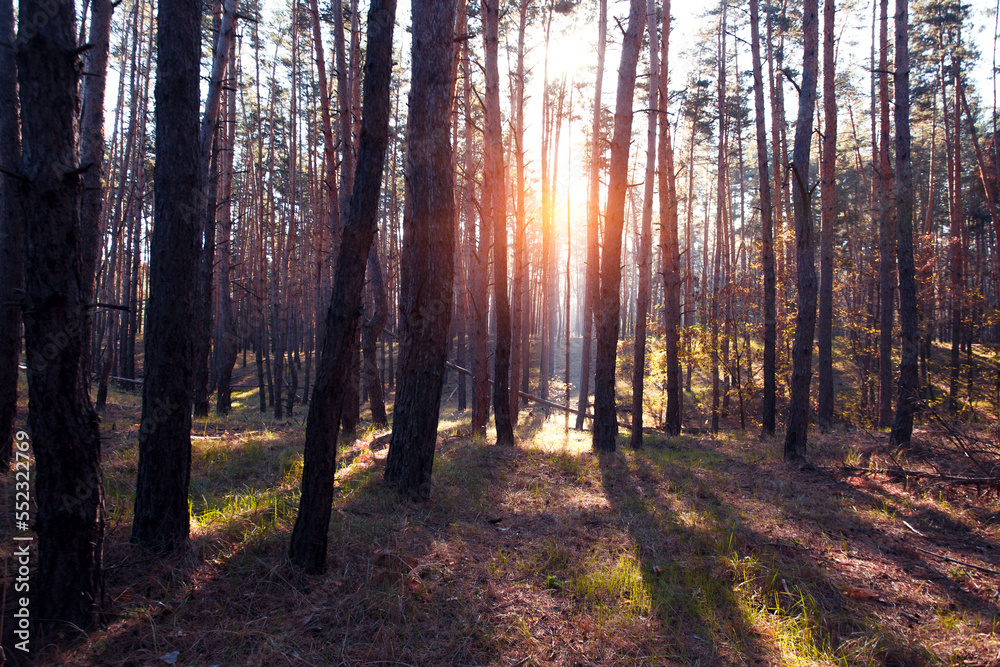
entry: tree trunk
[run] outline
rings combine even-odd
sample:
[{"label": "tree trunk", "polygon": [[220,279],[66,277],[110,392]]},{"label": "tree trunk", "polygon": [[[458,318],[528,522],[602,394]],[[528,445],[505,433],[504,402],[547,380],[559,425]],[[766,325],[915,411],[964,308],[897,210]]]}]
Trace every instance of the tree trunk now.
[{"label": "tree trunk", "polygon": [[[50,6],[35,0],[21,0],[18,38],[14,46],[19,90],[23,149],[20,170],[20,191],[25,237],[25,258],[24,324],[29,396],[28,429],[35,458],[35,530],[38,541],[38,564],[31,583],[34,635],[91,630],[97,623],[102,594],[103,495],[98,419],[89,399],[82,363],[90,343],[91,313],[86,298],[93,289],[95,266],[86,253],[85,241],[98,232],[88,229],[78,213],[83,191],[77,151],[80,99],[78,95],[79,63],[76,54],[76,18],[73,4]],[[44,16],[49,19],[40,27],[27,17]]]},{"label": "tree trunk", "polygon": [[510,384],[511,328],[507,272],[506,199],[499,94],[499,76],[497,59],[499,11],[498,0],[483,0],[485,67],[485,95],[484,112],[485,132],[484,141],[483,224],[493,227],[494,247],[494,305],[497,329],[494,357],[494,378],[493,403],[498,445],[512,446],[514,442],[511,414]]},{"label": "tree trunk", "polygon": [[219,306],[215,335],[217,390],[216,412],[220,415],[228,415],[231,409],[231,380],[238,353],[238,344],[233,315],[230,283],[231,277],[231,259],[233,168],[235,149],[237,70],[236,64],[235,39],[229,42],[229,85],[226,92],[226,112],[225,139],[222,145],[221,198],[219,213],[219,282],[218,286]]},{"label": "tree trunk", "polygon": [[222,88],[228,66],[231,44],[235,38],[235,22],[238,0],[225,0],[219,24],[203,117],[200,129],[201,154],[200,159],[201,191],[198,203],[205,217],[202,228],[203,250],[199,271],[197,305],[193,313],[196,332],[195,383],[194,416],[205,416],[209,413],[210,377],[210,356],[212,332],[212,287],[215,259],[217,208],[218,203],[219,147],[222,143],[218,135]]},{"label": "tree trunk", "polygon": [[892,404],[893,387],[892,356],[892,334],[894,315],[895,234],[892,224],[893,209],[895,201],[889,151],[891,139],[889,117],[887,10],[888,0],[880,0],[880,47],[879,64],[880,134],[879,159],[880,208],[879,229],[879,276],[880,280],[879,360],[878,426],[883,427],[890,426],[893,417]]},{"label": "tree trunk", "polygon": [[412,80],[409,101],[407,191],[400,279],[401,349],[393,428],[384,479],[406,497],[423,500],[429,498],[453,295],[453,252],[455,221],[451,151],[448,132],[452,93],[451,64],[453,43],[455,3],[450,0],[418,0],[412,4]]},{"label": "tree trunk", "polygon": [[682,376],[679,357],[680,351],[681,307],[681,283],[677,201],[673,154],[668,117],[669,46],[671,23],[669,0],[665,0],[663,15],[658,104],[660,120],[659,141],[660,162],[659,185],[659,199],[661,222],[661,261],[663,268],[664,292],[664,313],[667,365],[667,390],[666,429],[669,434],[680,435],[682,419]]},{"label": "tree trunk", "polygon": [[763,392],[761,410],[762,433],[766,435],[774,435],[776,418],[776,284],[772,213],[773,209],[768,164],[766,131],[765,127],[762,71],[760,54],[759,17],[758,0],[750,0],[750,12],[752,64],[754,83],[757,156],[760,192],[761,238],[761,251],[763,270],[764,313],[763,368]]},{"label": "tree trunk", "polygon": [[396,5],[395,0],[373,0],[369,9],[367,28],[367,58],[365,63],[362,126],[359,141],[357,173],[344,226],[340,256],[337,263],[333,292],[327,314],[327,327],[308,414],[299,510],[290,540],[289,557],[293,564],[313,574],[325,571],[327,541],[334,486],[336,450],[343,407],[346,395],[343,379],[353,363],[365,270],[377,226],[379,196],[388,138],[392,65],[392,38]]},{"label": "tree trunk", "polygon": [[949,410],[956,415],[959,409],[958,394],[958,383],[960,371],[960,347],[963,333],[964,289],[964,203],[962,196],[960,97],[959,92],[961,77],[960,61],[955,55],[952,63],[954,91],[952,133],[950,150],[953,155],[951,162],[952,169],[951,184],[951,229],[949,243],[949,260],[951,267],[951,309],[952,313],[949,391]]},{"label": "tree trunk", "polygon": [[375,344],[385,327],[387,319],[387,293],[378,252],[378,247],[376,243],[370,248],[367,267],[373,301],[372,316],[362,324],[361,340],[363,357],[365,386],[370,406],[373,424],[380,427],[386,426],[388,422],[385,406],[383,384],[376,357]]},{"label": "tree trunk", "polygon": [[[642,223],[638,253],[638,289],[636,311],[636,326],[634,340],[632,385],[632,428],[629,443],[634,450],[642,447],[643,389],[645,374],[646,340],[646,320],[650,302],[652,213],[654,182],[656,170],[657,124],[659,113],[658,97],[659,93],[659,42],[655,0],[646,0],[646,20],[649,37],[649,111],[647,115],[647,139],[645,177],[642,210]],[[666,213],[666,207],[661,204],[661,212]],[[665,174],[665,168],[661,167],[661,174]],[[665,16],[670,15],[668,6]],[[665,190],[661,185],[661,195]]]},{"label": "tree trunk", "polygon": [[909,443],[912,435],[913,417],[919,397],[918,353],[919,327],[913,244],[913,193],[910,151],[909,88],[910,62],[908,48],[908,0],[897,0],[895,18],[895,82],[896,214],[897,248],[899,273],[901,347],[900,374],[895,418],[892,427],[891,440],[894,445],[902,446]]},{"label": "tree trunk", "polygon": [[837,116],[834,67],[835,63],[834,0],[824,0],[823,106],[824,114],[824,134],[822,144],[821,179],[821,259],[818,328],[818,395],[817,422],[821,431],[827,431],[832,427],[834,408],[833,364],[832,360],[834,229],[835,215]]},{"label": "tree trunk", "polygon": [[200,224],[203,211],[196,203],[200,200],[199,83],[201,3],[195,0],[161,0],[158,9],[156,103],[156,142],[154,223],[150,243],[150,258],[145,337],[145,367],[134,516],[131,535],[133,541],[158,551],[172,551],[186,542],[189,529],[188,497],[191,453],[190,433],[195,339],[190,320],[196,293],[196,277],[190,268],[197,265],[200,255]]},{"label": "tree trunk", "polygon": [[465,124],[465,166],[464,185],[466,189],[464,218],[467,226],[470,255],[470,283],[469,296],[472,325],[472,340],[471,351],[473,375],[471,429],[473,434],[485,437],[489,413],[490,392],[489,383],[489,333],[488,329],[489,311],[488,273],[490,249],[492,244],[492,226],[483,220],[479,226],[478,243],[475,234],[475,212],[474,203],[475,193],[473,148],[474,144],[472,130],[476,122],[472,114],[472,90],[468,40],[463,45],[462,69],[463,73]]},{"label": "tree trunk", "polygon": [[804,0],[803,15],[804,54],[792,165],[793,205],[795,219],[798,297],[795,338],[793,346],[793,367],[787,431],[784,447],[785,461],[794,462],[802,460],[805,456],[809,418],[809,397],[813,339],[815,334],[817,286],[813,245],[813,227],[810,208],[809,158],[815,101],[818,63],[818,0]]},{"label": "tree trunk", "polygon": [[625,217],[625,203],[628,187],[628,163],[633,114],[632,108],[639,48],[645,14],[643,0],[631,0],[628,27],[623,38],[621,62],[619,69],[614,128],[609,167],[609,179],[600,282],[599,308],[595,309],[597,328],[593,446],[596,451],[615,451],[618,426],[615,393],[616,354],[619,331],[622,235]]},{"label": "tree trunk", "polygon": [[[21,206],[18,200],[19,181],[10,175],[17,172],[21,158],[21,145],[17,80],[17,70],[14,49],[0,47],[0,268],[0,468],[7,470],[13,443],[13,430],[17,407],[18,366],[21,348],[21,303],[24,280],[24,231]],[[12,0],[0,0],[0,42],[14,44],[14,16]]]},{"label": "tree trunk", "polygon": [[[91,46],[84,55],[83,71],[87,74],[83,81],[83,110],[81,115],[80,142],[80,165],[87,170],[83,173],[83,191],[80,208],[81,223],[87,235],[82,239],[81,256],[86,266],[96,267],[104,234],[104,154],[105,148],[104,125],[104,104],[113,8],[109,0],[94,0],[91,4],[91,21],[87,39]],[[84,347],[84,356],[81,363],[85,385],[89,388],[91,373],[91,345]],[[87,277],[83,298],[87,304],[95,302],[96,284],[92,275]]]},{"label": "tree trunk", "polygon": [[525,326],[524,308],[525,294],[526,231],[524,137],[524,85],[525,33],[530,0],[521,0],[519,8],[516,71],[513,83],[512,115],[514,124],[512,137],[515,163],[515,216],[514,227],[511,354],[511,419],[516,425],[519,409],[519,394],[517,387],[522,371],[522,333]]},{"label": "tree trunk", "polygon": [[600,291],[600,244],[599,235],[600,219],[599,196],[600,177],[601,129],[602,87],[604,72],[607,20],[607,0],[599,0],[599,12],[597,54],[597,69],[595,87],[594,107],[590,141],[590,166],[587,217],[587,251],[585,293],[583,309],[581,364],[579,404],[575,426],[578,431],[583,429],[589,404],[591,353],[595,320],[595,313]]}]

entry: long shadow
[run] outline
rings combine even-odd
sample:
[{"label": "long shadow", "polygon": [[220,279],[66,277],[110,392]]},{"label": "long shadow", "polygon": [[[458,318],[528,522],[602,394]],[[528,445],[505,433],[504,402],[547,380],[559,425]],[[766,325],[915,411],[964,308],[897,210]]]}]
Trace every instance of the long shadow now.
[{"label": "long shadow", "polygon": [[[865,518],[865,511],[885,511],[887,499],[905,507],[906,497],[886,491],[879,495],[839,482],[823,471],[798,473],[784,491],[774,489],[765,467],[719,454],[728,466],[740,465],[754,482],[752,492],[763,486],[764,501],[778,509],[783,525],[816,543],[815,547],[776,542],[773,536],[754,528],[754,516],[738,516],[731,510],[724,511],[730,520],[739,524],[739,533],[748,547],[767,545],[774,548],[770,567],[785,581],[807,593],[823,616],[818,637],[832,652],[843,653],[853,649],[841,646],[853,634],[879,635],[879,644],[869,654],[884,663],[903,660],[903,664],[923,664],[929,660],[929,652],[900,634],[897,628],[888,627],[881,617],[889,614],[915,621],[919,615],[905,592],[893,589],[891,580],[872,579],[863,562],[890,564],[909,577],[926,582],[947,604],[948,609],[962,613],[970,611],[997,618],[1000,611],[995,602],[976,596],[941,572],[949,564],[912,548],[914,535],[906,533],[902,538]],[[893,521],[931,516],[958,536],[940,547],[968,556],[983,557],[978,548],[996,549],[992,542],[971,534],[966,526],[932,507],[912,512],[890,509]],[[802,485],[837,486],[841,500],[832,500],[833,506],[811,508],[801,503]],[[845,572],[843,564],[832,561],[824,552],[829,551],[830,529],[840,532],[845,552],[860,566],[854,575]],[[700,489],[714,489],[719,482],[699,473],[696,482]],[[840,573],[839,577],[832,576],[831,567]],[[933,535],[928,533],[923,536],[933,542]]]},{"label": "long shadow", "polygon": [[718,546],[730,539],[725,522],[715,521],[707,526],[693,525],[678,515],[679,504],[661,492],[662,472],[668,472],[668,489],[689,483],[673,471],[654,471],[639,455],[635,456],[635,470],[630,469],[628,460],[620,453],[605,453],[598,456],[604,491],[611,505],[635,542],[642,565],[642,576],[653,597],[653,608],[665,634],[667,649],[677,660],[707,664],[769,664],[775,656],[748,620],[726,577],[717,576],[723,567]]},{"label": "long shadow", "polygon": [[[177,651],[177,665],[282,664],[304,660],[309,664],[373,664],[385,661],[416,665],[484,664],[494,649],[485,622],[491,608],[476,581],[488,567],[488,560],[476,555],[488,534],[487,509],[501,500],[507,481],[507,463],[517,452],[443,432],[436,455],[432,501],[420,504],[405,502],[382,483],[383,450],[368,451],[339,472],[330,529],[327,574],[304,577],[286,563],[287,541],[297,502],[277,510],[265,506],[254,512],[241,534],[200,526],[188,552],[165,560],[141,553],[124,542],[109,545],[109,599],[114,613],[107,628],[93,635],[80,664],[153,664]],[[249,473],[256,468],[256,452],[233,451],[232,466]],[[529,417],[521,428],[529,436],[537,426]],[[260,483],[258,492],[276,494],[279,488]],[[49,652],[36,664],[52,664],[59,659]]]}]

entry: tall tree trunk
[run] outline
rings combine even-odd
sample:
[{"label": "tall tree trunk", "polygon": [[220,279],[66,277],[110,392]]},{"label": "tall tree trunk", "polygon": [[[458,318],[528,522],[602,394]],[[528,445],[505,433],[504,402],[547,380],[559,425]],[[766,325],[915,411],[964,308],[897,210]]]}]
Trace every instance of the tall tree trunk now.
[{"label": "tall tree trunk", "polygon": [[[29,404],[28,427],[35,458],[35,530],[38,541],[38,565],[31,582],[34,634],[74,633],[95,628],[102,595],[103,494],[98,418],[90,402],[82,366],[91,338],[91,310],[85,298],[92,293],[95,267],[83,240],[97,234],[78,214],[83,191],[77,151],[80,102],[75,9],[72,3],[51,6],[36,0],[21,0],[18,38],[14,46],[19,92],[23,149],[20,167],[20,202],[23,207],[25,267],[24,322]],[[34,19],[41,15],[48,19],[40,28]]]},{"label": "tall tree trunk", "polygon": [[895,18],[895,82],[896,216],[897,246],[899,274],[901,347],[900,372],[896,411],[891,433],[891,442],[899,446],[909,444],[912,435],[913,417],[919,396],[918,351],[919,333],[918,312],[913,243],[913,191],[910,150],[909,85],[910,64],[908,48],[908,0],[897,0]]},{"label": "tall tree trunk", "polygon": [[[335,263],[339,253],[341,233],[341,224],[339,198],[336,177],[337,158],[334,142],[330,108],[330,94],[326,68],[325,55],[317,0],[310,0],[310,9],[318,84],[320,95],[321,126],[323,137],[324,161],[324,194],[326,199],[324,204],[327,217],[326,224],[331,236],[331,257]],[[317,318],[317,347],[321,350],[325,334],[325,318]],[[319,299],[325,298],[328,283],[326,273],[319,277]]]},{"label": "tall tree trunk", "polygon": [[519,5],[516,71],[513,83],[512,115],[514,124],[512,137],[515,163],[515,219],[514,223],[512,313],[510,389],[511,387],[511,419],[516,425],[519,409],[519,395],[517,388],[522,372],[522,338],[525,327],[524,317],[526,288],[525,284],[526,234],[524,136],[524,85],[525,33],[530,0],[521,0]]},{"label": "tall tree trunk", "polygon": [[453,295],[453,250],[455,226],[454,181],[448,132],[452,93],[451,63],[453,43],[455,3],[450,0],[418,0],[412,4],[412,80],[409,100],[407,190],[400,282],[401,349],[400,370],[391,441],[385,471],[385,480],[407,498],[423,499],[429,498]]},{"label": "tall tree trunk", "polygon": [[325,570],[327,540],[334,485],[336,449],[346,391],[342,380],[353,363],[365,270],[377,226],[379,197],[386,149],[388,145],[392,67],[392,39],[396,5],[395,0],[372,0],[367,25],[367,55],[364,73],[364,98],[356,177],[344,226],[340,255],[336,269],[333,292],[327,313],[327,330],[308,413],[299,510],[290,540],[289,559],[308,572],[318,573]]},{"label": "tall tree trunk", "polygon": [[199,81],[201,3],[196,0],[161,0],[158,8],[156,102],[156,144],[154,221],[151,242],[145,337],[145,367],[134,517],[131,534],[132,541],[159,551],[172,551],[186,542],[189,529],[188,492],[190,477],[191,445],[190,440],[195,341],[190,319],[196,292],[195,276],[190,268],[198,263],[201,208],[191,204],[200,200]]},{"label": "tall tree trunk", "polygon": [[609,179],[600,282],[599,308],[595,309],[597,328],[593,446],[596,451],[615,451],[618,427],[615,392],[616,355],[619,330],[622,238],[625,216],[625,203],[628,187],[628,163],[633,114],[632,108],[639,48],[645,14],[643,0],[631,0],[628,26],[623,38],[621,62],[619,68],[614,127],[609,167]]},{"label": "tall tree trunk", "polygon": [[591,352],[595,322],[595,314],[600,292],[600,241],[599,237],[600,217],[599,194],[600,166],[598,156],[601,151],[601,127],[602,89],[605,59],[607,23],[607,0],[599,0],[597,63],[593,118],[591,127],[590,148],[590,167],[587,212],[587,251],[585,292],[583,310],[580,387],[577,417],[575,426],[578,431],[583,429],[589,404]]},{"label": "tall tree trunk", "polygon": [[364,368],[365,389],[369,400],[373,424],[383,428],[388,423],[384,398],[383,384],[376,357],[375,343],[385,327],[388,315],[387,310],[387,294],[377,244],[373,244],[369,252],[367,267],[373,301],[372,316],[363,322],[361,338]]},{"label": "tall tree trunk", "polygon": [[217,136],[213,136],[210,151],[212,155],[207,179],[207,194],[205,195],[201,238],[203,244],[197,272],[197,289],[195,313],[192,319],[195,329],[195,372],[193,406],[194,417],[207,417],[209,410],[211,337],[213,289],[212,284],[214,273],[215,259],[219,171],[219,145]]},{"label": "tall tree trunk", "polygon": [[[113,8],[109,0],[92,0],[91,5],[91,22],[87,40],[91,46],[84,55],[83,102],[81,118],[80,151],[81,168],[85,168],[80,212],[82,225],[87,235],[82,239],[81,254],[85,265],[96,267],[105,229],[104,208],[104,154],[105,148],[104,125],[104,104]],[[85,385],[89,388],[91,373],[91,345],[86,345],[81,363]],[[93,276],[88,276],[83,297],[86,303],[95,303],[96,284]]]},{"label": "tall tree trunk", "polygon": [[[24,280],[24,231],[21,206],[18,200],[19,181],[10,175],[17,172],[21,158],[21,145],[16,61],[13,49],[0,46],[0,268],[0,468],[6,470],[11,455],[17,406],[18,367],[21,348],[21,303]],[[14,16],[12,0],[0,0],[0,43],[14,44]]]},{"label": "tall tree trunk", "polygon": [[822,144],[821,179],[821,256],[818,331],[818,395],[817,422],[821,431],[829,430],[832,426],[834,410],[833,362],[832,353],[833,323],[833,280],[836,171],[837,113],[835,83],[835,44],[834,23],[835,11],[834,0],[824,0],[823,106],[824,114],[824,134]]},{"label": "tall tree trunk", "polygon": [[[726,92],[727,80],[727,54],[726,41],[728,0],[722,0],[718,37],[718,69],[717,84],[719,133],[716,194],[717,198],[715,240],[715,269],[712,274],[710,329],[710,353],[712,384],[712,398],[711,427],[712,433],[717,433],[720,426],[720,414],[721,386],[719,370],[719,300],[725,296],[721,294],[725,281],[728,281],[728,244],[725,239],[728,222],[729,201],[726,174],[728,169]],[[728,342],[725,351],[728,358]]]},{"label": "tall tree trunk", "polygon": [[951,182],[951,231],[949,247],[949,260],[951,267],[951,309],[952,313],[949,394],[949,408],[952,413],[958,413],[958,383],[960,371],[960,347],[963,333],[964,289],[964,225],[964,204],[962,197],[960,98],[959,92],[961,77],[960,60],[953,54],[952,71],[954,90],[952,133],[950,150],[953,156],[951,162],[952,169]]},{"label": "tall tree trunk", "polygon": [[499,11],[498,0],[483,0],[485,67],[485,115],[483,200],[484,204],[483,224],[493,227],[494,247],[494,305],[497,329],[494,357],[494,384],[493,403],[498,445],[513,445],[514,441],[511,415],[510,384],[511,328],[507,273],[506,199],[499,94],[499,76],[497,59]]},{"label": "tall tree trunk", "polygon": [[880,280],[879,356],[878,426],[883,427],[890,426],[893,417],[892,404],[893,387],[892,356],[892,334],[894,315],[895,236],[892,221],[895,198],[893,194],[893,178],[891,170],[889,147],[891,141],[889,117],[887,10],[888,0],[880,0],[880,23],[879,88],[880,112],[879,168],[880,200],[879,235],[879,276]]},{"label": "tall tree trunk", "polygon": [[219,212],[219,268],[218,283],[219,304],[215,335],[217,390],[216,412],[220,415],[228,415],[231,409],[231,380],[238,353],[238,344],[233,315],[230,283],[231,269],[233,165],[234,161],[235,147],[237,73],[235,45],[235,40],[229,42],[229,85],[226,92],[226,110],[225,139],[221,147],[221,198]]},{"label": "tall tree trunk", "polygon": [[764,295],[763,392],[761,411],[762,432],[766,435],[774,435],[776,418],[776,283],[773,232],[771,185],[768,168],[762,72],[760,53],[759,18],[758,0],[750,0],[750,12],[752,64],[754,83],[757,156],[758,172],[763,176],[759,178],[761,226],[761,252],[764,277],[763,286]]},{"label": "tall tree trunk", "polygon": [[666,428],[668,433],[678,435],[681,431],[683,406],[682,375],[679,356],[680,352],[681,304],[681,281],[676,182],[670,124],[668,120],[669,96],[668,92],[669,70],[669,46],[671,25],[670,0],[665,0],[663,14],[658,103],[660,120],[659,139],[660,164],[659,185],[660,192],[659,199],[661,222],[661,261],[664,279],[664,309],[667,363],[667,391]]},{"label": "tall tree trunk", "polygon": [[478,245],[475,238],[475,214],[474,201],[475,193],[473,148],[474,143],[472,129],[475,123],[472,113],[472,91],[468,41],[464,41],[462,61],[465,121],[465,166],[464,185],[466,189],[464,218],[467,226],[470,256],[470,315],[472,322],[472,369],[473,373],[471,427],[473,435],[485,436],[489,413],[489,309],[488,275],[489,257],[492,241],[492,226],[482,219],[479,226]]},{"label": "tall tree trunk", "polygon": [[[647,115],[647,139],[645,177],[642,210],[642,224],[638,254],[638,287],[634,343],[632,389],[632,428],[629,443],[634,450],[642,447],[643,402],[643,388],[645,376],[646,336],[646,320],[650,302],[652,213],[654,182],[656,170],[657,124],[660,115],[658,102],[659,90],[659,52],[658,25],[655,0],[646,0],[646,20],[649,37],[649,111]],[[661,211],[665,213],[665,207],[661,205]],[[665,169],[661,168],[661,173],[665,173]]]},{"label": "tall tree trunk", "polygon": [[817,285],[813,244],[813,227],[810,208],[809,158],[815,101],[818,63],[818,0],[804,0],[803,15],[804,52],[798,112],[792,162],[793,206],[795,216],[798,296],[795,339],[793,346],[793,369],[788,420],[784,450],[785,461],[793,462],[800,461],[805,457],[809,417],[809,397],[813,340],[815,335]]}]

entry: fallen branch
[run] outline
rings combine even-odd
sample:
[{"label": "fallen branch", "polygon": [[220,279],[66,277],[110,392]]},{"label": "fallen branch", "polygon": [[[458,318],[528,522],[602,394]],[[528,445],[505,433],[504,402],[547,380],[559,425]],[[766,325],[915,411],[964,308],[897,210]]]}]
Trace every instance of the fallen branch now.
[{"label": "fallen branch", "polygon": [[984,572],[996,575],[1000,575],[1000,571],[980,566],[956,559],[951,558],[913,545],[914,549],[923,553],[933,556],[942,560],[960,565]]},{"label": "fallen branch", "polygon": [[909,470],[902,468],[864,468],[848,466],[835,466],[831,467],[817,467],[822,469],[863,474],[883,474],[928,479],[956,485],[972,485],[1000,487],[1000,477],[963,477],[944,474]]}]

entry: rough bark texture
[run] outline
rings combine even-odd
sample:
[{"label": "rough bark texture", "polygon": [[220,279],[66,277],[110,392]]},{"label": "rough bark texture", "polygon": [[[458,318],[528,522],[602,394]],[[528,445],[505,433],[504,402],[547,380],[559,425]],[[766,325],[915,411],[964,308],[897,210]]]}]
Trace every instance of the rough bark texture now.
[{"label": "rough bark texture", "polygon": [[197,0],[161,0],[157,11],[156,143],[154,223],[150,243],[149,289],[146,314],[145,345],[145,368],[135,505],[131,536],[133,541],[158,551],[172,551],[186,542],[189,530],[188,495],[191,453],[190,431],[195,343],[191,317],[196,291],[196,274],[192,269],[200,259],[200,200],[199,83],[201,2]]},{"label": "rough bark texture", "polygon": [[484,155],[485,167],[483,188],[484,222],[493,228],[494,246],[494,304],[496,323],[496,341],[494,353],[494,376],[493,403],[498,445],[514,445],[514,440],[511,413],[510,382],[511,333],[511,317],[508,293],[507,262],[506,203],[499,93],[498,44],[499,0],[483,0],[485,64],[485,122]]},{"label": "rough bark texture", "polygon": [[[652,215],[653,191],[655,186],[658,113],[653,111],[658,109],[659,84],[659,42],[655,0],[646,0],[646,19],[649,38],[649,112],[647,116],[647,136],[646,159],[642,209],[642,223],[638,253],[638,278],[633,360],[632,391],[632,428],[630,436],[630,445],[634,450],[642,447],[643,399],[643,387],[645,375],[646,340],[646,323],[650,300]],[[665,213],[665,207],[661,206],[661,211]],[[666,172],[661,168],[661,174]]]},{"label": "rough bark texture", "polygon": [[880,110],[879,170],[880,198],[879,236],[879,359],[878,426],[883,427],[889,426],[893,417],[892,406],[893,384],[892,359],[892,333],[894,317],[894,305],[895,239],[892,218],[895,199],[893,190],[889,148],[891,141],[889,118],[887,10],[888,0],[880,0],[880,25],[879,88]]},{"label": "rough bark texture", "polygon": [[833,363],[832,352],[833,309],[833,280],[836,152],[837,132],[837,113],[834,65],[835,59],[834,0],[824,0],[823,95],[824,127],[821,167],[821,257],[818,326],[818,391],[817,424],[823,432],[832,426],[834,408]]},{"label": "rough bark texture", "polygon": [[912,433],[914,413],[919,396],[918,349],[919,334],[917,296],[913,243],[913,192],[910,150],[911,144],[909,115],[910,103],[909,76],[910,70],[908,46],[908,0],[897,0],[895,18],[895,84],[896,214],[897,252],[899,276],[901,352],[896,412],[891,431],[891,442],[896,445],[909,444]]},{"label": "rough bark texture", "polygon": [[597,54],[597,65],[593,117],[591,128],[589,185],[587,216],[587,258],[585,292],[583,308],[583,336],[582,340],[579,402],[575,428],[582,431],[589,405],[591,356],[596,307],[600,289],[599,282],[600,245],[599,236],[600,217],[599,204],[599,164],[602,93],[606,44],[607,0],[599,0],[599,12]]},{"label": "rough bark texture", "polygon": [[90,341],[91,313],[85,299],[94,282],[94,264],[88,263],[83,246],[92,231],[85,228],[79,212],[83,188],[77,151],[80,98],[78,94],[79,60],[76,54],[76,17],[72,2],[53,6],[38,0],[21,0],[19,32],[15,48],[21,110],[22,148],[20,194],[25,234],[24,322],[29,401],[28,428],[35,457],[35,531],[37,536],[38,560],[31,587],[36,640],[42,634],[85,631],[95,627],[102,594],[103,495],[98,420],[89,398],[81,364]]},{"label": "rough bark texture", "polygon": [[237,79],[235,75],[236,47],[234,39],[229,45],[230,50],[228,74],[229,88],[226,95],[226,123],[224,127],[226,138],[222,147],[221,192],[221,199],[218,214],[219,235],[218,248],[219,261],[218,272],[218,285],[219,303],[215,334],[215,351],[217,387],[216,414],[228,415],[231,409],[231,386],[232,376],[238,353],[238,341],[233,313],[231,293],[231,265],[233,171],[235,150],[236,108]]},{"label": "rough bark texture", "polygon": [[776,279],[773,234],[773,209],[770,179],[766,177],[768,169],[762,72],[760,53],[759,18],[758,0],[750,0],[752,65],[754,84],[758,173],[765,176],[760,178],[761,250],[763,268],[764,310],[763,391],[761,411],[762,432],[768,436],[775,433],[776,412]]},{"label": "rough bark texture", "polygon": [[465,138],[464,215],[468,231],[468,243],[470,254],[469,289],[470,317],[472,325],[471,364],[473,370],[471,428],[473,434],[485,437],[489,413],[490,394],[489,373],[489,344],[488,317],[489,309],[488,276],[489,257],[492,240],[492,226],[481,222],[477,238],[475,231],[475,182],[473,176],[475,170],[473,129],[475,122],[472,109],[471,67],[469,57],[469,46],[467,40],[463,45],[462,67],[463,71],[463,99],[465,115]]},{"label": "rough bark texture", "polygon": [[232,43],[235,39],[235,25],[238,0],[224,0],[206,97],[204,114],[200,128],[200,171],[201,185],[199,207],[205,216],[202,231],[203,247],[198,284],[197,305],[192,314],[197,328],[196,341],[194,415],[205,416],[209,413],[210,378],[209,359],[211,349],[213,300],[212,291],[216,249],[216,225],[218,217],[219,183],[219,150],[224,144],[218,135],[222,90],[228,67]]},{"label": "rough bark texture", "polygon": [[0,465],[5,471],[10,458],[13,441],[13,426],[16,415],[18,368],[21,345],[21,303],[24,277],[24,231],[21,208],[17,195],[21,183],[11,175],[19,170],[21,155],[17,70],[14,50],[4,45],[14,43],[14,17],[12,0],[0,0],[0,170],[0,271]]},{"label": "rough bark texture", "polygon": [[452,92],[451,66],[455,4],[450,0],[418,0],[412,4],[412,81],[409,100],[406,210],[404,216],[404,234],[400,272],[400,305],[401,331],[399,373],[392,434],[384,479],[406,497],[423,500],[429,498],[453,297],[453,251],[455,227],[454,179],[448,130]]},{"label": "rough bark texture", "polygon": [[343,408],[347,393],[343,379],[351,370],[355,356],[354,349],[361,309],[361,292],[364,282],[365,268],[377,227],[379,194],[389,133],[392,38],[396,5],[395,0],[374,0],[369,8],[367,34],[368,45],[364,76],[364,95],[356,177],[344,226],[340,255],[336,269],[333,292],[326,318],[326,334],[317,369],[317,377],[308,411],[300,505],[289,546],[289,557],[292,563],[308,572],[319,573],[325,570],[327,539],[333,496],[336,450]]},{"label": "rough bark texture", "polygon": [[791,462],[799,461],[805,457],[809,416],[809,397],[813,340],[815,332],[817,285],[813,245],[813,225],[810,207],[809,159],[816,92],[818,61],[818,0],[805,0],[803,7],[804,52],[798,111],[793,151],[792,174],[792,198],[795,221],[798,300],[795,337],[792,353],[793,368],[788,420],[784,449],[785,460]]},{"label": "rough bark texture", "polygon": [[388,320],[386,287],[378,252],[377,244],[373,243],[369,252],[368,263],[368,273],[371,293],[373,297],[372,314],[362,324],[361,340],[365,389],[368,396],[373,425],[384,427],[388,422],[384,398],[383,382],[376,356],[376,343]]},{"label": "rough bark texture", "polygon": [[[88,35],[89,48],[83,56],[83,70],[86,74],[82,81],[83,99],[80,134],[80,162],[83,173],[83,189],[80,214],[82,227],[86,235],[81,240],[81,252],[85,266],[96,267],[104,231],[104,152],[105,148],[104,127],[104,105],[111,25],[113,9],[110,0],[92,0],[91,5],[91,20]],[[82,366],[85,382],[89,386],[91,371],[91,345],[85,346]],[[90,274],[85,287],[84,299],[87,304],[95,302],[96,282]]]},{"label": "rough bark texture", "polygon": [[666,431],[671,434],[680,434],[683,414],[682,375],[680,363],[681,293],[681,283],[676,182],[670,125],[667,114],[669,103],[669,46],[671,25],[670,0],[664,0],[659,85],[660,128],[659,133],[660,168],[659,179],[659,198],[661,221],[661,261],[663,268],[664,292],[664,307],[667,365],[667,386]]},{"label": "rough bark texture", "polygon": [[524,137],[525,133],[524,112],[525,66],[525,36],[530,0],[521,0],[519,5],[516,71],[513,82],[514,89],[512,99],[513,133],[511,138],[514,144],[515,176],[514,206],[515,210],[513,254],[513,269],[510,397],[512,422],[517,423],[520,402],[517,385],[522,373],[522,357],[523,351],[522,338],[525,326],[526,281],[526,230]]},{"label": "rough bark texture", "polygon": [[949,409],[953,414],[959,411],[958,384],[960,369],[960,349],[963,331],[964,291],[964,234],[964,212],[965,206],[962,196],[961,146],[960,97],[961,66],[957,56],[953,56],[952,69],[954,93],[952,138],[951,145],[948,149],[952,154],[951,166],[952,166],[950,202],[950,217],[951,227],[949,245],[951,315],[951,338],[949,392]]},{"label": "rough bark texture", "polygon": [[621,62],[619,67],[614,126],[609,167],[610,176],[605,221],[600,283],[599,306],[595,311],[597,330],[593,446],[595,450],[615,451],[618,426],[615,396],[615,378],[617,343],[619,331],[622,235],[625,217],[625,204],[628,188],[628,163],[633,115],[633,100],[640,39],[645,17],[645,10],[643,0],[631,0],[628,26],[623,38]]}]

